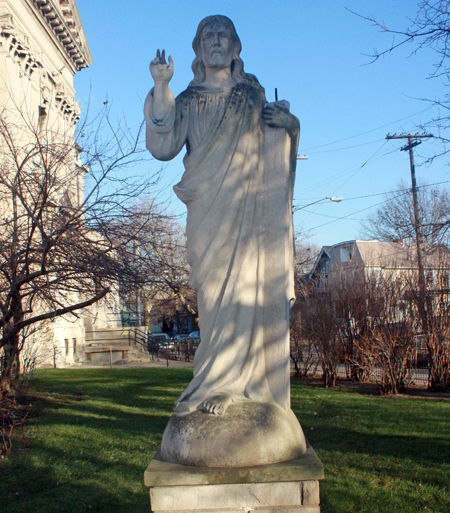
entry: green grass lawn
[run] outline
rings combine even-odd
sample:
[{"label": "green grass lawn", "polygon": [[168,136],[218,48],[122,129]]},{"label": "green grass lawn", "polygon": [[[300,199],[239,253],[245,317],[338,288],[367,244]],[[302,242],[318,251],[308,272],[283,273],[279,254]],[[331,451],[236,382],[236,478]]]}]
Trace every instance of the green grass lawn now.
[{"label": "green grass lawn", "polygon": [[[26,426],[16,433],[11,458],[0,460],[0,510],[10,513],[97,512],[107,513],[150,512],[147,489],[143,485],[143,472],[160,443],[164,427],[170,416],[173,402],[192,377],[191,368],[128,368],[124,369],[89,369],[49,370],[36,372],[30,384],[28,403],[30,417]],[[323,389],[305,381],[293,381],[292,386],[292,405],[311,443],[324,464],[326,477],[321,483],[322,513],[450,512],[450,401],[404,398],[384,398],[353,391]]]}]

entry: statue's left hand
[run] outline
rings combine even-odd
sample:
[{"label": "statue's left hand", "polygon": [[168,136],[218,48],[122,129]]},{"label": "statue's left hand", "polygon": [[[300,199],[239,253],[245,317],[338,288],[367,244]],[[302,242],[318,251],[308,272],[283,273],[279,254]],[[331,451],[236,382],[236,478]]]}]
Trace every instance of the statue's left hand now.
[{"label": "statue's left hand", "polygon": [[286,106],[282,102],[267,103],[263,109],[262,116],[265,123],[270,127],[284,128],[290,135],[294,135],[299,129],[299,123],[297,118],[291,114]]}]

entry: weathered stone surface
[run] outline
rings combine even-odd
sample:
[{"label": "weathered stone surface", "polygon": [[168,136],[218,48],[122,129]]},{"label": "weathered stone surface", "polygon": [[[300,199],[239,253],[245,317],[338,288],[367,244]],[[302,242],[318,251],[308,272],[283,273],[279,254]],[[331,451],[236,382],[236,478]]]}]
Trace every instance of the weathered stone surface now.
[{"label": "weathered stone surface", "polygon": [[156,513],[240,513],[253,511],[260,513],[320,513],[318,479],[323,479],[323,467],[311,446],[308,445],[306,453],[294,460],[267,465],[238,468],[220,468],[190,467],[161,461],[159,450],[144,474],[145,485],[150,487],[151,510]]},{"label": "weathered stone surface", "polygon": [[162,511],[152,510],[156,513],[195,513],[219,513],[249,513],[253,511],[260,513],[320,513],[320,506],[313,507],[303,506],[291,507],[269,506],[268,507],[246,508],[244,507],[228,509],[221,509],[223,508],[216,509],[176,510],[160,510]]},{"label": "weathered stone surface", "polygon": [[154,488],[150,490],[150,500],[153,511],[172,510],[176,511],[182,509],[188,510],[209,509],[215,509],[219,506],[225,510],[244,507],[253,508],[265,506],[301,506],[301,485],[297,482],[287,482],[283,483],[259,483],[224,485],[204,485],[188,487],[166,487]]},{"label": "weathered stone surface", "polygon": [[324,477],[323,466],[312,448],[309,444],[306,453],[293,460],[267,465],[239,468],[211,468],[186,466],[162,461],[159,449],[144,473],[144,483],[146,487],[196,485],[253,483],[297,481],[308,481],[321,479]]},{"label": "weathered stone surface", "polygon": [[315,503],[306,503],[302,500],[303,482],[280,482],[210,485],[157,487],[150,489],[150,498],[151,510],[155,513],[166,513],[170,512],[177,513],[187,512],[192,513],[227,513],[235,511],[241,512],[246,511],[296,513],[320,513],[318,497],[313,497],[318,491],[318,481],[307,481],[305,489],[312,492],[307,498]]},{"label": "weathered stone surface", "polygon": [[225,415],[210,415],[197,411],[184,415],[173,415],[165,430],[161,446],[161,458],[166,461],[189,466],[214,467],[245,467],[257,465],[265,465],[294,459],[306,451],[306,444],[303,432],[294,414],[273,403],[262,403],[251,401],[231,403]]},{"label": "weathered stone surface", "polygon": [[311,481],[302,481],[302,504],[306,506],[316,506],[320,504],[319,482],[314,480],[315,481],[309,480]]},{"label": "weathered stone surface", "polygon": [[240,54],[241,43],[231,20],[223,16],[210,16],[200,22],[193,44],[197,59],[193,62],[194,80],[176,99],[168,86],[174,72],[173,61],[158,50],[149,67],[155,84],[147,98],[144,108],[147,147],[154,157],[163,161],[171,160],[186,146],[187,152],[184,158],[185,174],[173,190],[189,210],[186,231],[188,263],[191,267],[190,284],[197,292],[201,342],[196,352],[194,378],[175,403],[175,412],[183,414],[200,410],[208,414],[227,415],[230,402],[250,400],[276,403],[290,413],[289,310],[295,295],[294,288],[292,193],[299,133],[299,120],[289,112],[289,104],[284,101],[267,103],[264,91],[255,77],[244,73]]}]

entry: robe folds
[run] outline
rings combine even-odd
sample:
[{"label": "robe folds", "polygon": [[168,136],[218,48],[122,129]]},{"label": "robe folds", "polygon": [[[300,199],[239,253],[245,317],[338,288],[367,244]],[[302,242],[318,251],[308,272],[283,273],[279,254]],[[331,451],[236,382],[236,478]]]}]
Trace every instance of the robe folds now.
[{"label": "robe folds", "polygon": [[191,86],[177,97],[165,118],[160,120],[152,118],[152,90],[146,100],[147,146],[154,157],[160,160],[171,160],[186,146],[184,161],[185,171],[180,182],[174,188],[176,194],[187,207],[187,258],[191,269],[190,284],[197,292],[201,342],[195,354],[193,379],[175,403],[175,413],[185,413],[195,410],[207,397],[224,392],[236,400],[275,402],[286,410],[290,409],[289,376],[289,306],[294,297],[293,276],[293,240],[291,202],[293,175],[292,155],[298,150],[284,129],[268,128],[263,121],[261,115],[265,100],[263,89],[251,83],[241,82],[228,91],[211,91],[199,86]]}]

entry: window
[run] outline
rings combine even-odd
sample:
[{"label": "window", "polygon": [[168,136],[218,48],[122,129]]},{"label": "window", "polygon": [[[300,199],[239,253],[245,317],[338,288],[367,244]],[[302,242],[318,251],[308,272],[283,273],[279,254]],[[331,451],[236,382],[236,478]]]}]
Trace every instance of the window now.
[{"label": "window", "polygon": [[340,250],[340,258],[341,262],[347,262],[352,260],[352,255],[351,248],[349,247],[341,247]]},{"label": "window", "polygon": [[43,132],[46,127],[47,117],[47,112],[45,107],[41,106],[39,106],[39,132]]}]

